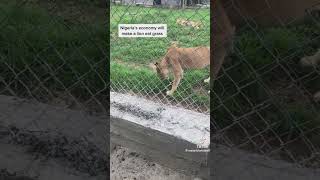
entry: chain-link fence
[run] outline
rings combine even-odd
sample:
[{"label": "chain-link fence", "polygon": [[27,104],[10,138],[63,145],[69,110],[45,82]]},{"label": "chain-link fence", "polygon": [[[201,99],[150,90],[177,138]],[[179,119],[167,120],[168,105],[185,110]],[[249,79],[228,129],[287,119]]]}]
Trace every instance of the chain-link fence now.
[{"label": "chain-link fence", "polygon": [[[319,68],[320,60],[319,56],[320,40],[320,21],[319,17],[320,5],[317,1],[295,1],[295,3],[286,0],[272,1],[267,0],[251,1],[219,1],[222,5],[231,22],[236,28],[233,51],[225,61],[221,70],[214,83],[211,102],[215,105],[211,109],[213,119],[212,126],[214,134],[211,138],[213,144],[223,144],[230,147],[246,150],[252,153],[257,153],[270,158],[284,160],[305,167],[320,168],[319,154],[320,122],[320,110],[319,102],[320,80]],[[225,19],[217,18],[217,24],[224,24]]]},{"label": "chain-link fence", "polygon": [[13,176],[27,176],[32,179],[106,179],[108,166],[107,151],[107,118],[108,100],[107,59],[108,55],[107,46],[108,27],[105,23],[106,19],[106,6],[99,3],[93,3],[89,1],[52,1],[40,0],[38,1],[1,1],[0,7],[0,130],[1,162],[12,162],[12,165],[1,163],[0,177],[9,178]]},{"label": "chain-link fence", "polygon": [[[177,1],[173,0],[163,1],[114,1],[111,5],[110,21],[111,37],[111,91],[127,94],[132,94],[146,98],[165,105],[181,106],[188,109],[205,113],[209,113],[210,104],[209,87],[208,79],[209,75],[210,51],[210,12],[207,2],[203,1]],[[119,37],[118,24],[167,24],[167,37],[147,37],[129,38]]]},{"label": "chain-link fence", "polygon": [[[180,106],[205,113],[212,112],[212,145],[216,143],[257,153],[269,158],[284,160],[305,167],[319,168],[319,117],[319,98],[320,84],[319,67],[320,21],[319,4],[312,0],[298,1],[294,8],[289,0],[273,1],[266,0],[254,1],[221,1],[230,21],[236,28],[232,51],[224,51],[230,53],[214,82],[211,94],[211,101],[214,106],[210,107],[209,84],[205,82],[209,74],[209,68],[197,69],[183,69],[183,75],[175,91],[169,94],[175,74],[170,72],[169,79],[161,79],[153,65],[167,55],[173,42],[177,43],[176,49],[183,48],[208,47],[210,40],[210,12],[206,1],[126,1],[112,1],[110,19],[111,56],[110,69],[111,90],[116,92],[141,96],[166,105]],[[37,172],[37,170],[55,169],[56,179],[77,175],[81,179],[97,179],[97,176],[105,176],[108,164],[105,144],[106,140],[105,121],[108,107],[107,86],[108,28],[105,24],[105,9],[100,2],[82,1],[40,1],[1,1],[0,6],[0,137],[1,150],[0,177],[5,177],[22,175],[42,179],[53,175]],[[166,38],[119,38],[117,29],[119,24],[168,24],[168,34]],[[7,160],[14,161],[20,167],[16,168],[2,164]],[[197,54],[197,49],[192,49],[191,55]],[[180,54],[185,54],[186,49],[181,49]],[[178,57],[179,63],[184,58]],[[178,69],[168,68],[173,71]]]}]

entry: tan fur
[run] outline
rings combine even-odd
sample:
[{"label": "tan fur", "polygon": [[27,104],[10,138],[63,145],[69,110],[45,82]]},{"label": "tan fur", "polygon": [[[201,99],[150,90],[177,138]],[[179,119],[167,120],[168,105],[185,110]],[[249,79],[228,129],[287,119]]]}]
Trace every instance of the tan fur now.
[{"label": "tan fur", "polygon": [[190,26],[196,29],[199,29],[201,26],[202,25],[201,22],[197,22],[189,20],[183,19],[179,19],[181,18],[177,19],[176,23],[182,26]]},{"label": "tan fur", "polygon": [[213,38],[213,65],[211,65],[210,72],[213,77],[217,76],[220,70],[227,55],[232,51],[233,51],[233,37],[235,33],[235,28],[230,21],[230,20],[220,0],[216,0],[213,4],[214,9],[213,10],[213,17],[214,21],[212,30]]},{"label": "tan fur", "polygon": [[164,79],[168,78],[169,70],[169,68],[171,68],[174,76],[174,81],[173,79],[172,87],[170,91],[167,91],[167,95],[173,95],[173,94],[176,90],[180,82],[183,77],[183,74],[184,70],[189,69],[201,69],[206,67],[211,64],[210,63],[210,48],[208,47],[199,47],[185,48],[181,48],[176,45],[176,43],[173,43],[168,49],[166,54],[160,62],[156,62],[153,66],[156,71],[161,78]]},{"label": "tan fur", "polygon": [[[210,48],[206,47],[184,48],[178,48],[174,43],[168,50],[166,55],[161,62],[153,65],[154,68],[162,78],[167,78],[169,72],[168,68],[171,64],[173,71],[175,77],[173,82],[172,89],[166,93],[171,96],[177,88],[182,78],[183,74],[183,70],[187,68],[203,68],[208,65],[210,65]],[[220,0],[213,1],[214,13],[213,17],[214,21],[212,30],[213,50],[213,63],[210,67],[210,75],[216,78],[221,68],[226,57],[233,49],[233,39],[235,32],[235,26],[233,26],[222,5]],[[176,23],[184,26],[188,26],[188,21],[182,19],[178,19]],[[189,20],[189,25],[196,27],[198,25],[192,24]],[[211,82],[209,78],[203,81],[206,82]],[[192,53],[196,50],[197,53]],[[200,64],[196,64],[196,62]]]},{"label": "tan fur", "polygon": [[[215,78],[217,77],[220,70],[221,69],[227,55],[233,51],[233,39],[235,32],[235,28],[230,21],[229,17],[227,16],[226,12],[221,3],[220,0],[216,0],[213,4],[214,9],[213,12],[213,17],[214,21],[212,30],[213,48],[213,63],[210,68],[210,74]],[[205,83],[211,83],[210,78],[204,80]]]}]

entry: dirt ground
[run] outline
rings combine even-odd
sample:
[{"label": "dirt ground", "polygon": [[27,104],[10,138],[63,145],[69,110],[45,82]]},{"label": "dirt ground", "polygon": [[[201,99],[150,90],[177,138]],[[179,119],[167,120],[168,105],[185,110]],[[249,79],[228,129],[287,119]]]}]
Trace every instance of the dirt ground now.
[{"label": "dirt ground", "polygon": [[111,162],[110,160],[111,166],[110,172],[111,176],[111,180],[121,180],[125,179],[130,180],[193,180],[195,177],[188,176],[165,167],[153,162],[148,161],[144,156],[140,154],[130,150],[124,147],[116,146],[112,151],[110,156]]},{"label": "dirt ground", "polygon": [[79,180],[104,180],[106,176],[107,164],[107,158],[104,152],[97,149],[96,146],[88,144],[81,140],[68,137],[51,132],[45,133],[47,132],[36,133],[31,131],[19,129],[16,127],[9,127],[1,126],[0,130],[1,134],[0,141],[0,180],[35,180],[39,179],[54,180],[58,179]]},{"label": "dirt ground", "polygon": [[[108,134],[106,130],[108,122],[106,116],[94,116],[80,111],[67,109],[45,104],[30,100],[0,95],[0,180],[22,180],[35,180],[39,179],[52,180],[60,179],[75,180],[105,180],[109,169],[108,146],[107,142]],[[110,155],[111,165],[111,180],[163,180],[191,180],[192,178],[164,167],[156,163],[152,162],[138,153],[129,150],[123,147],[115,147]]]}]

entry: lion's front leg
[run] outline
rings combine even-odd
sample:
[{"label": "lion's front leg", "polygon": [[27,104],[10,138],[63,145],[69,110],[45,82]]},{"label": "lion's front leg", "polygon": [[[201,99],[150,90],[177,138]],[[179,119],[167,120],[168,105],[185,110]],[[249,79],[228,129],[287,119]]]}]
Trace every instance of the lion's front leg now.
[{"label": "lion's front leg", "polygon": [[171,90],[166,92],[167,95],[172,96],[173,94],[177,89],[177,87],[178,87],[183,76],[183,70],[180,65],[175,66],[178,68],[176,70],[175,68],[174,75],[174,79]]}]

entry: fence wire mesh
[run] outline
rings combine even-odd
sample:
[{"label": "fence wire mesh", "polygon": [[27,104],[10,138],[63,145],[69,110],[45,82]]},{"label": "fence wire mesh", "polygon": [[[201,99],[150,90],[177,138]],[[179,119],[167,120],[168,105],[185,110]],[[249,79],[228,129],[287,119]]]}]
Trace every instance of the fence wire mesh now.
[{"label": "fence wire mesh", "polygon": [[[320,61],[319,55],[320,43],[320,21],[319,17],[320,5],[317,1],[300,1],[293,5],[290,1],[283,0],[276,3],[268,0],[250,1],[221,1],[230,21],[236,28],[236,33],[233,38],[234,42],[233,53],[230,53],[214,83],[211,100],[213,104],[211,108],[212,118],[212,130],[214,134],[210,137],[213,144],[223,144],[229,147],[237,148],[260,154],[266,157],[283,160],[296,164],[301,167],[320,168],[319,145],[320,132],[319,128],[320,108],[319,103],[320,81],[319,67]],[[219,24],[223,24],[226,19],[216,18],[219,29]]]},{"label": "fence wire mesh", "polygon": [[[130,93],[148,98],[161,103],[181,106],[206,113],[210,110],[213,116],[211,142],[255,152],[274,159],[282,159],[306,167],[320,168],[319,98],[320,84],[319,68],[320,20],[319,5],[312,1],[303,1],[300,8],[307,10],[299,14],[297,9],[291,10],[289,1],[282,0],[279,6],[275,6],[273,1],[265,0],[255,1],[259,4],[250,3],[251,7],[243,1],[224,1],[224,8],[236,28],[233,51],[225,61],[223,67],[215,80],[211,95],[211,101],[214,106],[210,107],[209,84],[203,82],[209,76],[209,69],[184,71],[184,76],[173,96],[167,96],[166,91],[170,90],[172,80],[161,80],[149,65],[164,57],[172,41],[178,42],[178,46],[183,47],[209,46],[210,38],[209,9],[204,8],[205,1],[186,1],[185,6],[178,1],[119,1],[112,1],[111,10],[111,63],[111,91]],[[94,125],[86,124],[91,118],[86,114],[107,116],[107,55],[106,27],[102,19],[105,15],[105,10],[99,1],[93,7],[84,2],[65,1],[61,4],[51,1],[18,1],[14,2],[4,1],[0,3],[0,91],[1,97],[0,135],[1,151],[10,149],[15,157],[23,157],[15,149],[19,149],[30,157],[31,161],[19,161],[22,168],[14,170],[1,168],[1,176],[16,176],[11,173],[20,171],[24,175],[32,177],[41,176],[36,172],[31,171],[31,163],[36,170],[37,160],[49,161],[54,159],[63,164],[63,168],[70,168],[95,177],[105,173],[107,168],[107,157],[104,150],[90,141],[92,131],[78,131],[80,139],[66,134],[76,132],[72,129],[82,118],[87,130],[96,130],[95,125],[103,127],[97,119]],[[138,39],[119,38],[117,33],[118,23],[169,24],[168,37],[159,39],[146,38]],[[53,115],[58,116],[60,112],[64,121],[54,121],[52,127],[44,127]],[[95,138],[106,142],[103,134],[97,134]],[[70,115],[75,110],[81,112],[82,117]],[[25,108],[32,109],[32,113],[23,112]],[[272,24],[272,26],[262,26],[261,24]],[[285,7],[287,11],[282,11],[280,7]],[[299,18],[301,14],[305,15],[303,19]],[[298,13],[285,15],[294,11]]]},{"label": "fence wire mesh", "polygon": [[33,179],[50,179],[54,177],[58,179],[106,179],[108,166],[107,151],[107,124],[106,120],[108,109],[107,59],[108,55],[107,48],[107,32],[105,3],[85,1],[52,1],[40,0],[38,1],[0,1],[0,8],[0,130],[1,162],[11,162],[20,166],[1,165],[0,177],[8,180],[12,176],[24,176]]},{"label": "fence wire mesh", "polygon": [[[203,81],[209,77],[210,49],[209,50],[210,37],[210,11],[206,1],[189,1],[181,4],[182,1],[150,1],[142,0],[140,1],[112,1],[110,17],[111,43],[111,91],[128,94],[132,94],[146,98],[165,105],[181,106],[188,109],[205,113],[209,113],[210,104],[209,89],[209,84]],[[167,24],[167,37],[161,38],[124,38],[118,36],[118,24]],[[166,70],[169,70],[168,78],[166,78]],[[156,62],[159,64],[157,67]]]}]

